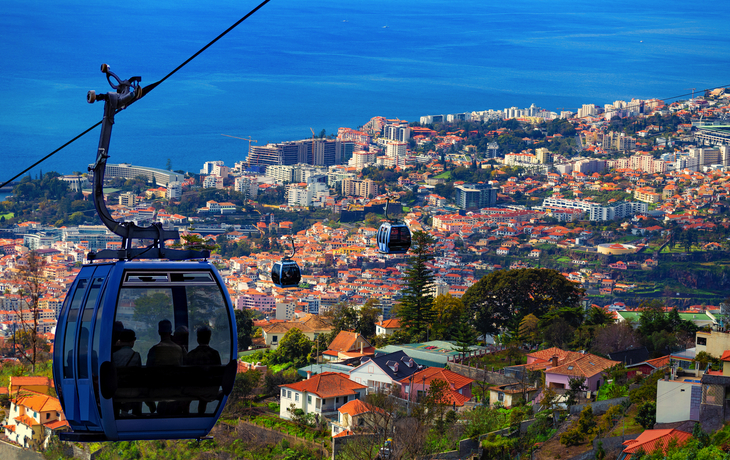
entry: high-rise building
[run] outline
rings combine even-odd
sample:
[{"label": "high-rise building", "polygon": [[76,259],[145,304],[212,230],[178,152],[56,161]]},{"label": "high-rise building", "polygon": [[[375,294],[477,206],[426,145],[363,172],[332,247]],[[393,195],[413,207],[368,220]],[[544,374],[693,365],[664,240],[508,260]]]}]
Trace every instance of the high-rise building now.
[{"label": "high-rise building", "polygon": [[455,199],[457,206],[458,206],[464,209],[475,208],[482,208],[492,206],[496,203],[497,193],[497,189],[487,184],[471,184],[467,185],[460,185],[455,187],[455,191],[456,195]]},{"label": "high-rise building", "polygon": [[345,196],[361,196],[365,197],[376,196],[378,195],[378,185],[370,179],[358,180],[346,178],[342,183],[342,194]]}]

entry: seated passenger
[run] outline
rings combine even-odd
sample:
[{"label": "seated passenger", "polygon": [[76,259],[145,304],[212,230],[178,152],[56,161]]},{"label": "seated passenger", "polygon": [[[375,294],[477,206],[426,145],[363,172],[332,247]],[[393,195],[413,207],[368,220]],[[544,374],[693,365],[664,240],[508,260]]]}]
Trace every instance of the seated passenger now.
[{"label": "seated passenger", "polygon": [[[172,340],[172,325],[171,321],[165,319],[158,323],[158,332],[160,336],[160,342],[152,347],[148,353],[146,363],[147,367],[166,366],[182,366],[184,362],[183,358],[184,354],[182,348]],[[177,397],[174,390],[170,388],[166,385],[162,385],[160,390],[152,393],[159,403],[152,401],[146,403],[152,413],[156,412],[161,415],[176,415],[181,412],[179,402],[175,401]],[[180,382],[173,382],[176,384]]]},{"label": "seated passenger", "polygon": [[[124,329],[117,334],[117,349],[112,356],[112,362],[116,368],[135,367],[141,367],[141,357],[139,353],[133,350],[136,339],[136,335],[134,331],[130,329]],[[133,415],[141,416],[142,402],[114,402],[115,416],[126,415],[131,411]],[[134,398],[140,396],[140,391],[128,382],[124,377],[120,377],[118,388],[115,394],[115,398]]]},{"label": "seated passenger", "polygon": [[[196,330],[197,335],[198,347],[190,351],[187,356],[186,364],[200,366],[221,366],[221,359],[218,351],[209,346],[211,338],[212,332],[210,328],[206,326],[202,326]],[[202,387],[192,388],[188,390],[191,395],[199,397],[198,404],[198,414],[204,414],[208,403],[217,399],[219,394],[219,384],[218,386]]]},{"label": "seated passenger", "polygon": [[146,364],[148,366],[164,366],[168,365],[179,366],[183,365],[183,351],[181,347],[172,340],[172,323],[168,320],[163,320],[158,323],[158,332],[160,336],[160,342],[152,347],[148,353]]}]

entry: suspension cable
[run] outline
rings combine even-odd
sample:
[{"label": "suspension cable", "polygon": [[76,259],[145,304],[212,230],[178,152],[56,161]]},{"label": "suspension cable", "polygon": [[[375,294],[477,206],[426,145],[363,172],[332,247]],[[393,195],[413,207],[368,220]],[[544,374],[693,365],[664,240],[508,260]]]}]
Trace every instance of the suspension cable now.
[{"label": "suspension cable", "polygon": [[[271,0],[264,0],[257,6],[244,16],[190,57],[160,80],[156,82],[146,86],[142,90],[142,97],[151,91],[178,71],[239,25],[255,13]],[[5,187],[19,177],[32,169],[58,152],[102,124],[101,120],[75,137],[44,157],[0,185],[0,188]]]}]

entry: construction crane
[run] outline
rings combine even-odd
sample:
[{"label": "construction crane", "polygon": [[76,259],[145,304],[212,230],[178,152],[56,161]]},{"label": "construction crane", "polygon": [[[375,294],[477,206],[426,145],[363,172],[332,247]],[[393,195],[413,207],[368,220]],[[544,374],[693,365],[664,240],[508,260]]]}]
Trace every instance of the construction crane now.
[{"label": "construction crane", "polygon": [[692,100],[694,100],[694,95],[696,88],[686,88],[686,90],[691,90],[692,92]]},{"label": "construction crane", "polygon": [[[225,134],[221,134],[221,135],[237,139],[244,140],[248,141],[249,145],[249,149],[248,154],[247,161],[249,161],[249,167],[250,165],[251,144],[253,142],[257,143],[258,141],[252,139],[250,135],[249,138],[244,138]],[[257,155],[256,161],[257,167],[258,165],[258,157]]]}]

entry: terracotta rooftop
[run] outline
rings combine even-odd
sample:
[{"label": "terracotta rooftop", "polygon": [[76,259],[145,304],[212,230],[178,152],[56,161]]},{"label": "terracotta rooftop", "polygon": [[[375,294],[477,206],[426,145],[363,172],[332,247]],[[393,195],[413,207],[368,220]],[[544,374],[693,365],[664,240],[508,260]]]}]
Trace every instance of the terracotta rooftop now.
[{"label": "terracotta rooftop", "polygon": [[306,380],[290,384],[280,386],[298,391],[312,393],[322,398],[328,398],[356,394],[356,390],[365,389],[366,386],[350,380],[348,376],[344,374],[335,372],[326,372],[317,374]]},{"label": "terracotta rooftop", "polygon": [[550,369],[546,371],[552,374],[580,376],[587,378],[591,377],[611,367],[620,363],[619,361],[614,361],[587,353],[579,358]]},{"label": "terracotta rooftop", "polygon": [[691,433],[686,432],[674,429],[658,429],[656,430],[646,430],[635,439],[626,441],[623,443],[625,447],[623,452],[628,454],[623,460],[630,460],[634,454],[641,449],[647,454],[654,452],[657,448],[661,448],[666,455],[667,447],[671,440],[676,439],[678,446],[683,444],[692,437]]},{"label": "terracotta rooftop", "polygon": [[347,403],[338,409],[339,412],[348,414],[351,416],[355,416],[363,413],[372,412],[377,412],[386,413],[383,409],[375,407],[360,400],[356,399]]}]

